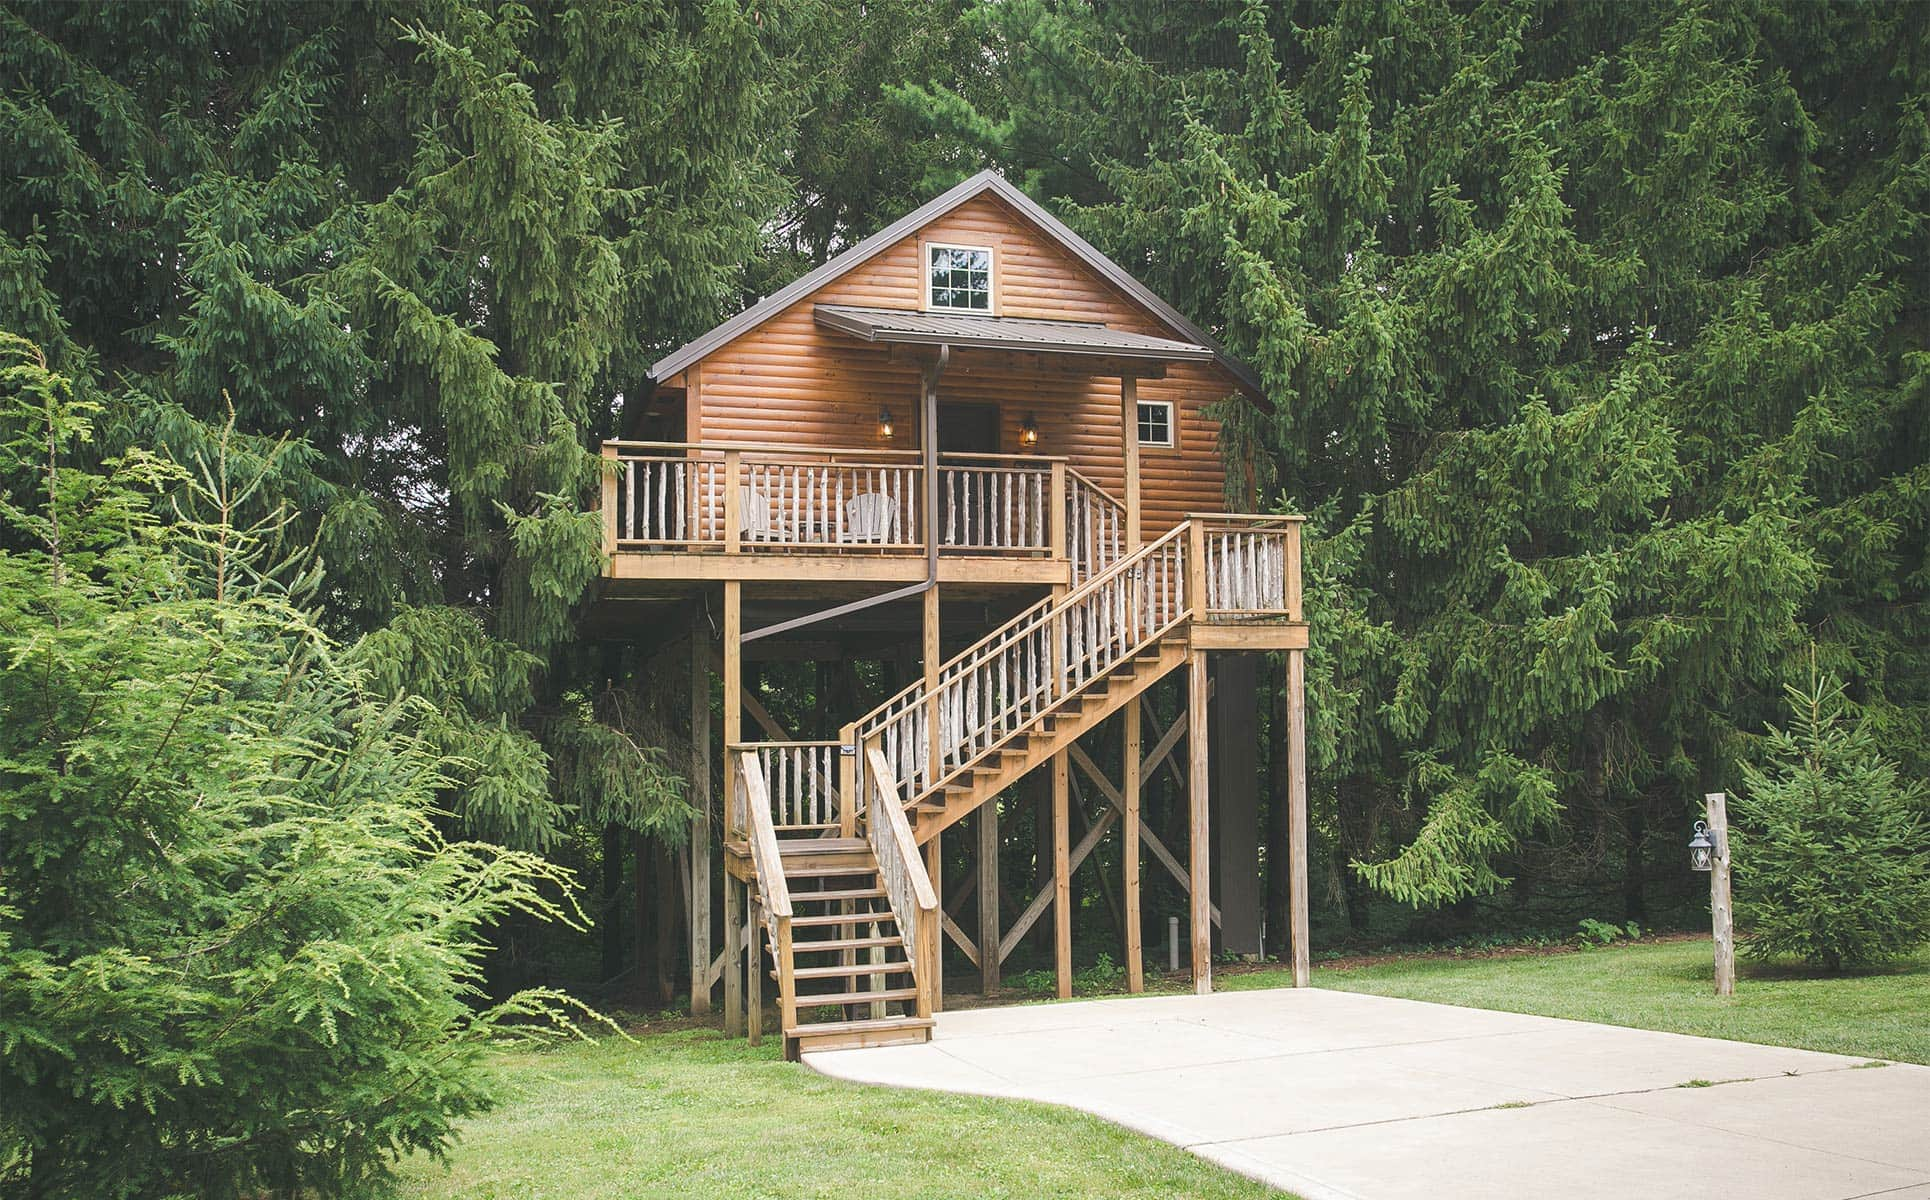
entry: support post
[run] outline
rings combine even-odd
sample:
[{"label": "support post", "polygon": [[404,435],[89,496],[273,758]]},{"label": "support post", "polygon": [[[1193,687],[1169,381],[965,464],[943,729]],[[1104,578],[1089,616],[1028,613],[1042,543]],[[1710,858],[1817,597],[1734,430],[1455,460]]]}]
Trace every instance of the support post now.
[{"label": "support post", "polygon": [[753,1046],[761,1045],[763,1022],[762,992],[763,968],[763,943],[759,933],[762,923],[762,909],[759,900],[752,898],[749,908],[749,933],[747,948],[748,958],[746,982],[748,1043]]},{"label": "support post", "polygon": [[723,963],[724,991],[724,1031],[727,1037],[741,1036],[744,1031],[743,977],[744,963],[743,929],[744,909],[744,883],[728,873],[724,877],[724,905],[725,941]]},{"label": "support post", "polygon": [[[723,585],[723,737],[726,761],[722,777],[725,801],[725,837],[727,842],[743,839],[748,831],[737,826],[737,783],[735,758],[730,749],[740,741],[743,707],[741,647],[742,619],[742,583],[730,580]],[[755,969],[754,947],[746,946],[743,932],[748,888],[743,882],[726,875],[726,945],[725,972],[726,1035],[734,1036],[745,1032],[746,971]],[[726,491],[727,510],[735,511],[729,499],[736,494],[734,486]]]},{"label": "support post", "polygon": [[1288,744],[1289,900],[1293,986],[1310,987],[1309,878],[1308,852],[1309,830],[1307,783],[1305,717],[1305,651],[1293,650],[1286,651],[1288,671]]},{"label": "support post", "polygon": [[943,662],[940,623],[940,595],[938,586],[934,584],[923,593],[922,626],[922,649],[928,743],[929,782],[935,784],[943,775],[942,743],[939,701],[939,669]]},{"label": "support post", "polygon": [[705,623],[700,613],[692,618],[690,633],[691,801],[694,812],[689,847],[691,1012],[694,1016],[709,1013],[711,1002],[710,966],[712,931],[712,827],[708,648]]},{"label": "support post", "polygon": [[942,899],[944,895],[942,841],[942,831],[934,834],[925,844],[926,872],[935,895],[941,898],[939,907],[930,920],[934,935],[929,961],[930,991],[930,1009],[934,1013],[943,1009],[943,933],[941,928],[944,912]]},{"label": "support post", "polygon": [[1051,780],[1053,828],[1054,945],[1055,955],[1056,993],[1059,998],[1069,998],[1072,993],[1069,818],[1070,775],[1068,754],[1063,750],[1052,757]]},{"label": "support post", "polygon": [[1715,843],[1710,881],[1710,889],[1714,955],[1714,983],[1716,995],[1723,997],[1733,996],[1735,980],[1734,935],[1731,893],[1731,865],[1726,813],[1726,793],[1705,794],[1707,826],[1711,840]]},{"label": "support post", "polygon": [[1208,820],[1208,709],[1209,693],[1206,651],[1193,650],[1188,653],[1188,729],[1187,742],[1189,833],[1189,907],[1193,982],[1195,993],[1203,995],[1211,993],[1210,850]]},{"label": "support post", "polygon": [[978,944],[980,952],[981,991],[988,996],[995,994],[1001,986],[1000,956],[998,950],[1001,938],[999,896],[999,822],[998,801],[995,797],[981,805],[977,812],[978,924]]},{"label": "support post", "polygon": [[1141,476],[1138,413],[1137,378],[1126,374],[1121,381],[1122,419],[1122,434],[1124,458],[1126,536],[1125,551],[1130,554],[1141,546]]},{"label": "support post", "polygon": [[1122,833],[1124,954],[1129,994],[1144,991],[1144,957],[1142,941],[1140,854],[1141,850],[1142,719],[1140,705],[1135,701],[1126,705],[1121,714],[1123,751],[1122,777],[1123,813]]}]

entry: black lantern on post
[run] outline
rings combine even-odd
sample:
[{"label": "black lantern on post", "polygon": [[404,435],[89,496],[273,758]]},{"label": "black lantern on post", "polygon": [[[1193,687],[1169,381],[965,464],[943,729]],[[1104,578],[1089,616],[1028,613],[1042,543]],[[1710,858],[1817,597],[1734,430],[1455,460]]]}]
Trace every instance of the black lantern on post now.
[{"label": "black lantern on post", "polygon": [[1694,823],[1693,835],[1688,845],[1692,870],[1699,872],[1709,872],[1713,870],[1715,843],[1710,836],[1705,822],[1699,821]]}]

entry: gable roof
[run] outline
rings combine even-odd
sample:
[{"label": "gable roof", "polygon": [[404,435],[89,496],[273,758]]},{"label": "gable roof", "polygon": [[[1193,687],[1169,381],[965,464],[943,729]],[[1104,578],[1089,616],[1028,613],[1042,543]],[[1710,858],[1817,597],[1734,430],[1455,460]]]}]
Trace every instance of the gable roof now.
[{"label": "gable roof", "polygon": [[976,174],[762,300],[661,359],[650,370],[651,380],[661,383],[825,285],[866,262],[934,220],[988,191],[1009,204],[1092,270],[1156,316],[1186,342],[1209,350],[1215,360],[1257,396],[1265,394],[1258,375],[1166,302],[996,172],[988,169]]}]

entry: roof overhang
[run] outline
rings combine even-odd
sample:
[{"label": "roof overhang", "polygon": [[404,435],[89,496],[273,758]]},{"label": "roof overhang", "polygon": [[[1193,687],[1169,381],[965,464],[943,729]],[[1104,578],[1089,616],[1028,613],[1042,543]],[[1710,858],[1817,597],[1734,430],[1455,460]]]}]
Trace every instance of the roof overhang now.
[{"label": "roof overhang", "polygon": [[813,307],[816,324],[873,344],[946,345],[956,349],[1002,350],[1110,360],[1135,359],[1155,363],[1213,361],[1216,353],[1208,346],[1112,329],[1103,324],[943,312],[896,310],[821,304]]},{"label": "roof overhang", "polygon": [[1216,341],[1023,192],[992,170],[974,175],[875,234],[860,241],[827,262],[658,361],[650,369],[650,378],[659,383],[682,371],[806,296],[893,246],[951,210],[987,192],[996,195],[1062,245],[1089,268],[1161,320],[1184,343],[1203,348],[1253,396],[1264,399],[1264,388],[1256,371],[1224,350]]}]

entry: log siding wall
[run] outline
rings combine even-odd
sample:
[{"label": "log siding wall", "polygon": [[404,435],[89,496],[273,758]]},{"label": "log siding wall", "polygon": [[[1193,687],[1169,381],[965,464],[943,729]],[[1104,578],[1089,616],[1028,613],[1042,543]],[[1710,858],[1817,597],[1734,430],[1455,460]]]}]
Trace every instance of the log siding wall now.
[{"label": "log siding wall", "polygon": [[[778,442],[809,448],[881,446],[875,430],[880,407],[892,410],[897,430],[891,448],[916,448],[919,377],[915,362],[818,327],[811,311],[817,302],[909,309],[924,308],[923,246],[933,242],[991,246],[995,252],[995,310],[1002,316],[1095,321],[1135,332],[1170,338],[1172,331],[1096,275],[1002,200],[984,194],[951,211],[704,358],[685,379],[689,440]],[[955,352],[940,386],[940,402],[991,403],[1000,407],[1002,451],[1019,453],[1022,422],[1032,414],[1040,430],[1039,454],[1063,456],[1115,496],[1124,498],[1119,378],[1077,375],[1041,356]],[[1174,525],[1186,512],[1222,510],[1224,470],[1216,444],[1217,426],[1202,409],[1237,390],[1235,378],[1215,363],[1170,365],[1166,378],[1141,380],[1140,398],[1176,402],[1178,447],[1142,449],[1143,534],[1149,540]]]}]

